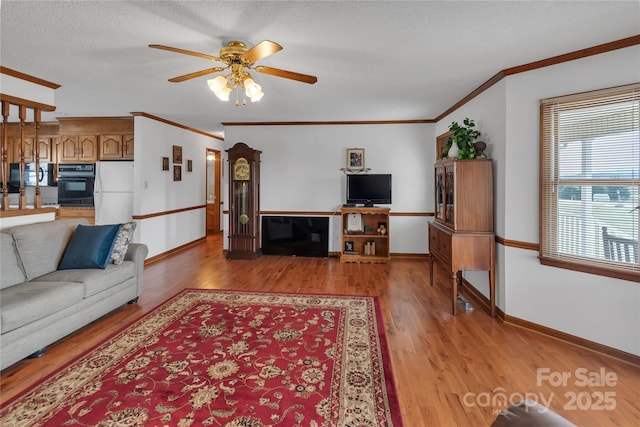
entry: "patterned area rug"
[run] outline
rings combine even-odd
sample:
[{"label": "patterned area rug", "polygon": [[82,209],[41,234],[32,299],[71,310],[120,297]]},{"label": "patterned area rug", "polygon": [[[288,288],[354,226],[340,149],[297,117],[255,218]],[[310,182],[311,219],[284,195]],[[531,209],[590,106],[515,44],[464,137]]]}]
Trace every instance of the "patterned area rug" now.
[{"label": "patterned area rug", "polygon": [[227,426],[231,427],[292,426],[401,426],[402,422],[394,387],[378,300],[374,297],[363,297],[200,290],[185,290],[133,324],[12,401],[0,410],[0,426]]}]

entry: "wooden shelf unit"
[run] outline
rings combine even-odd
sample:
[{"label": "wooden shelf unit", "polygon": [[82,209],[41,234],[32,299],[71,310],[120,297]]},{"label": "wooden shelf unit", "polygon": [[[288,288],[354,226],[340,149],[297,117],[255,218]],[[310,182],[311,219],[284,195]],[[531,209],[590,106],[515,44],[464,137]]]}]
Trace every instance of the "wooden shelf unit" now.
[{"label": "wooden shelf unit", "polygon": [[[390,261],[389,228],[389,208],[344,207],[341,209],[342,223],[342,242],[340,262],[375,263],[384,263]],[[348,219],[350,214],[360,215],[362,227],[361,231],[348,231]],[[372,242],[376,246],[373,250],[373,254],[366,254],[367,242]],[[380,224],[385,224],[386,234],[379,234],[377,230]],[[347,242],[353,242],[353,254],[345,250]]]},{"label": "wooden shelf unit", "polygon": [[452,285],[452,312],[456,315],[458,288],[462,278],[461,272],[465,270],[489,271],[490,307],[491,316],[495,317],[495,236],[493,232],[493,185],[492,160],[485,159],[460,160],[448,158],[436,162],[434,166],[435,221],[429,224],[429,248],[431,269],[429,282],[433,286],[433,264],[435,259],[451,273]]}]

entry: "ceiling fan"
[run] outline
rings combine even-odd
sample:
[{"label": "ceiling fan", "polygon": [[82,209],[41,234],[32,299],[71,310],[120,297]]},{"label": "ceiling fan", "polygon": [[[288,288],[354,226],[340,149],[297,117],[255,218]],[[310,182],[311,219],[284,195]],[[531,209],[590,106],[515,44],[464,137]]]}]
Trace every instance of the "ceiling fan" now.
[{"label": "ceiling fan", "polygon": [[[255,65],[256,62],[281,50],[282,46],[269,40],[265,40],[248,49],[244,43],[239,41],[230,41],[227,46],[222,47],[218,57],[206,54],[163,45],[150,44],[149,47],[198,57],[225,64],[225,66],[210,68],[168,79],[169,82],[182,82],[199,77],[228,70],[229,74],[219,76],[207,81],[210,88],[222,101],[228,101],[230,93],[234,90],[245,89],[245,94],[254,102],[259,100],[264,95],[260,86],[253,79],[249,72],[251,70],[261,73],[311,84],[317,83],[317,77],[271,67]],[[245,99],[242,104],[247,104]],[[236,106],[240,102],[236,100]]]}]

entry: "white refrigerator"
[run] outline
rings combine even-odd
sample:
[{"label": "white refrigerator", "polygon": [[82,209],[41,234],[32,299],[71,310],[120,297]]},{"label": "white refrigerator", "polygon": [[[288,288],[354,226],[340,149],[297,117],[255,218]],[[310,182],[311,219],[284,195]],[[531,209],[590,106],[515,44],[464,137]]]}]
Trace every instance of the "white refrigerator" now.
[{"label": "white refrigerator", "polygon": [[94,189],[95,221],[96,225],[115,224],[128,222],[132,220],[133,210],[133,161],[101,161],[96,163],[96,171]]}]

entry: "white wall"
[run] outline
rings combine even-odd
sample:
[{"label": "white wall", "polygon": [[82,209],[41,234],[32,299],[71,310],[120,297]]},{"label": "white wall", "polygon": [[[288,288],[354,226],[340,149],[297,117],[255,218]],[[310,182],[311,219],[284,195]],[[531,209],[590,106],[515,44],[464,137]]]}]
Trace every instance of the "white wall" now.
[{"label": "white wall", "polygon": [[[506,307],[508,314],[635,354],[640,356],[640,284],[616,279],[544,266],[539,263],[535,253],[507,247],[505,258],[507,265]],[[638,82],[640,78],[640,46],[635,46],[510,77],[507,82],[507,156],[506,187],[507,199],[505,215],[509,220],[505,228],[506,238],[538,243],[538,221],[539,99]],[[514,140],[519,140],[519,144],[510,144]]]},{"label": "white wall", "polygon": [[[206,204],[206,147],[222,151],[222,141],[191,131],[142,116],[135,116],[134,121],[135,157],[134,180],[134,216],[144,216],[199,206]],[[206,220],[205,207],[198,209],[151,217],[139,220],[135,238],[149,246],[149,258],[206,236]],[[172,145],[182,145],[182,181],[173,181]],[[170,171],[162,171],[162,157],[170,157]],[[193,172],[187,172],[186,167],[188,158],[193,161]]]},{"label": "white wall", "polygon": [[[237,142],[243,142],[253,148],[261,151],[261,180],[260,211],[313,212],[338,212],[345,200],[346,177],[340,169],[346,167],[346,149],[356,147],[365,149],[365,168],[371,168],[370,173],[392,173],[392,213],[422,213],[433,212],[433,164],[435,160],[435,137],[433,124],[378,124],[374,125],[312,125],[290,126],[229,126],[225,128],[225,144],[228,149]],[[392,253],[427,253],[427,216],[409,216],[390,217],[390,249]],[[331,216],[329,251],[339,251],[341,244],[341,221],[339,216]],[[228,188],[226,180],[223,193],[227,207]]]},{"label": "white wall", "polygon": [[[0,87],[3,94],[51,106],[55,106],[55,89],[26,80],[6,74],[0,72]],[[10,122],[18,121],[18,106],[11,106]],[[33,120],[32,109],[28,109],[28,120]]]},{"label": "white wall", "polygon": [[[629,48],[511,76],[506,78],[437,124],[436,135],[446,131],[450,122],[468,117],[475,119],[489,144],[491,156],[494,160],[495,216],[495,233],[505,239],[537,244],[539,240],[539,193],[539,99],[626,84],[639,81],[640,47],[634,46]],[[540,265],[535,251],[497,245],[497,304],[507,315],[512,316],[634,354],[640,355],[640,285],[637,283]],[[487,278],[479,273],[465,273],[465,277],[484,294],[488,295]]]},{"label": "white wall", "polygon": [[56,218],[56,211],[52,212],[28,215],[12,216],[0,218],[0,230],[3,229],[15,226],[36,223],[41,222],[54,221]]}]

